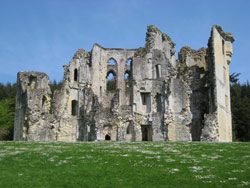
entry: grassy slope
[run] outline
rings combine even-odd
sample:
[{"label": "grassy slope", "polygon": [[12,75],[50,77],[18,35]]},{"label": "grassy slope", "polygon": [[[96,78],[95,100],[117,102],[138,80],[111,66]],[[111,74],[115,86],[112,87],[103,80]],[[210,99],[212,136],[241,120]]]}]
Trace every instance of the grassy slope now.
[{"label": "grassy slope", "polygon": [[0,142],[0,187],[81,187],[147,187],[220,187],[250,187],[250,143],[181,143],[159,142],[129,143],[47,143],[21,142]]}]

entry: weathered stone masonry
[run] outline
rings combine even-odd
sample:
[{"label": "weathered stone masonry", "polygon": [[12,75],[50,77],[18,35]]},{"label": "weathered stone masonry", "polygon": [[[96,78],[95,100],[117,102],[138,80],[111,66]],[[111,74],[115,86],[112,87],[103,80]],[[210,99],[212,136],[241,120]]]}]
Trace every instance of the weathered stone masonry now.
[{"label": "weathered stone masonry", "polygon": [[[120,141],[224,141],[228,142],[232,141],[232,136],[229,79],[229,65],[231,60],[233,37],[231,33],[224,33],[220,26],[213,26],[208,43],[208,48],[202,48],[196,51],[188,47],[183,47],[178,54],[178,61],[175,57],[175,44],[170,37],[154,26],[148,26],[145,47],[134,49],[114,49],[104,48],[95,43],[90,53],[80,48],[76,53],[68,65],[64,65],[64,76],[63,87],[52,95],[50,88],[49,78],[45,73],[35,72],[18,72],[17,97],[15,119],[14,140],[49,141],[101,141],[105,140]],[[110,74],[114,76],[115,86],[114,90],[109,91],[107,87]]]}]

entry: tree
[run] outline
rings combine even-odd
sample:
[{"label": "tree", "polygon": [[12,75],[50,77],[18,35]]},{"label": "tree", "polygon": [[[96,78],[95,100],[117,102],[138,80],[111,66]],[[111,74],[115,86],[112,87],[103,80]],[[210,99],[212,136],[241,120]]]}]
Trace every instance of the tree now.
[{"label": "tree", "polygon": [[62,88],[63,84],[63,83],[64,82],[60,81],[57,83],[55,79],[53,82],[51,82],[50,86],[52,94],[52,99],[54,94],[54,93],[56,90],[60,90]]},{"label": "tree", "polygon": [[0,84],[0,100],[7,98],[15,98],[16,96],[16,83],[12,84],[8,82],[6,85],[5,85],[1,83]]},{"label": "tree", "polygon": [[239,73],[234,73],[230,74],[229,78],[231,83],[234,84],[238,83],[239,79],[238,76],[241,74]]},{"label": "tree", "polygon": [[7,98],[0,101],[0,140],[12,140],[13,138],[14,119],[15,107],[15,98]]},{"label": "tree", "polygon": [[231,87],[230,86],[231,94],[231,108],[232,114],[233,134],[233,140],[236,141],[250,141],[250,86],[248,82],[244,84],[242,84],[238,83],[239,78],[238,80],[239,73],[234,73],[230,75]]},{"label": "tree", "polygon": [[112,91],[116,90],[116,83],[115,79],[111,79],[107,81],[107,91]]}]

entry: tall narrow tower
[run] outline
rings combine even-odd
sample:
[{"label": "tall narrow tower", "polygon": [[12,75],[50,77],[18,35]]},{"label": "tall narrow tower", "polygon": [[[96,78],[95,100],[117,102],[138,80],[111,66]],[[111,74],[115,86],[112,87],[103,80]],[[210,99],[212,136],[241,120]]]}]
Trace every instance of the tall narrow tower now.
[{"label": "tall narrow tower", "polygon": [[210,105],[209,112],[216,112],[217,136],[217,141],[228,142],[232,141],[232,120],[231,115],[230,92],[229,69],[229,65],[231,61],[232,51],[232,44],[234,41],[234,36],[230,33],[225,33],[220,26],[215,25],[212,28],[211,36],[209,42],[209,51],[210,59],[209,64],[211,75],[210,79],[212,83],[211,85],[210,98]]}]

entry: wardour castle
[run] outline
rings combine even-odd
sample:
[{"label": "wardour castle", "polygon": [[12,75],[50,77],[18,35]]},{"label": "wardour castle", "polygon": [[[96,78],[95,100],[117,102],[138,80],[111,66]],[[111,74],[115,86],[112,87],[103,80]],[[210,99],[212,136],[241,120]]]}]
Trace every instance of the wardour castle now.
[{"label": "wardour castle", "polygon": [[224,32],[220,26],[212,26],[211,35],[208,41],[208,47],[194,50],[186,46],[182,48],[178,54],[178,60],[175,56],[175,44],[168,35],[162,32],[154,26],[150,25],[147,29],[145,46],[135,49],[105,48],[95,43],[90,53],[82,49],[77,50],[69,64],[64,66],[64,78],[62,88],[51,93],[49,77],[44,73],[31,71],[18,73],[14,134],[14,141],[67,141],[71,142],[82,141],[103,141],[107,140],[116,141],[205,141],[232,142],[232,129],[230,99],[229,66],[232,54],[232,45],[234,38],[232,34]]}]

